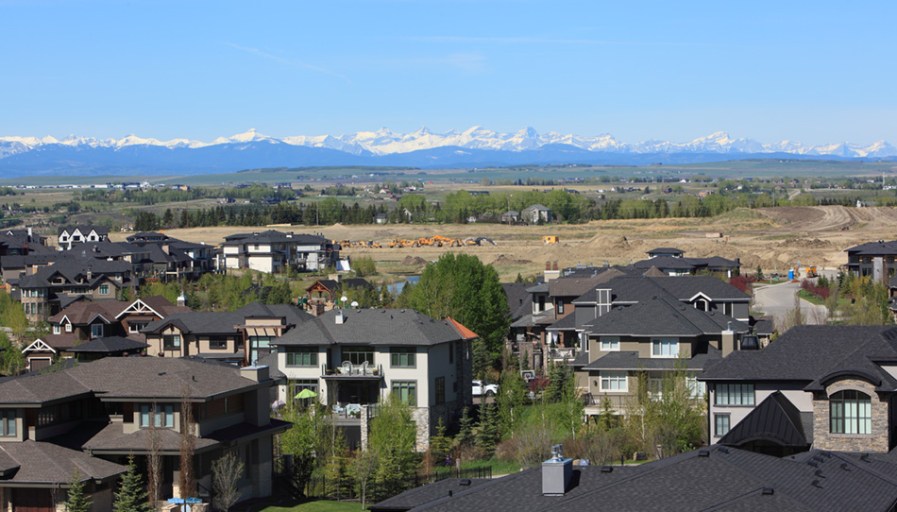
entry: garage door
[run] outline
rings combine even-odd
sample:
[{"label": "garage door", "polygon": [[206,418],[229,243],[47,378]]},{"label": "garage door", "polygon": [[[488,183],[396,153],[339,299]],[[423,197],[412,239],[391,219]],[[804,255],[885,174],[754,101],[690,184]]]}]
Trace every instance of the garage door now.
[{"label": "garage door", "polygon": [[13,495],[13,512],[54,512],[55,508],[53,502],[51,491],[47,489],[15,489]]}]

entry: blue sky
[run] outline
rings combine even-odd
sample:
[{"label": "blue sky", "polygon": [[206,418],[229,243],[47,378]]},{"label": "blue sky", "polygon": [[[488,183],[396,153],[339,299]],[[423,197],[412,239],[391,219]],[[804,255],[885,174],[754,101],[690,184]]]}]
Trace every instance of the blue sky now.
[{"label": "blue sky", "polygon": [[789,139],[813,144],[848,141],[862,144],[883,138],[897,143],[897,30],[893,30],[897,2],[645,2],[486,0],[389,0],[252,2],[131,0],[101,1],[0,0],[0,135],[121,137],[133,133],[147,137],[209,139],[253,128],[272,136],[350,132],[388,127],[396,131],[464,129],[476,125],[504,132],[527,127],[588,135],[609,133],[626,142],[656,139],[684,141],[719,130],[767,142]]}]

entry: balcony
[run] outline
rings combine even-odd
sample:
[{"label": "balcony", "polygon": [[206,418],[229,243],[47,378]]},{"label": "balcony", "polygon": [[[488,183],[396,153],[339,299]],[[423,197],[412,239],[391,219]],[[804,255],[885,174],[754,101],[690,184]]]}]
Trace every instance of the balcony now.
[{"label": "balcony", "polygon": [[382,365],[375,365],[365,362],[360,365],[353,364],[348,361],[344,361],[341,365],[328,367],[327,365],[322,365],[322,375],[325,379],[344,380],[378,380],[383,376]]},{"label": "balcony", "polygon": [[553,347],[549,349],[549,358],[554,362],[572,361],[575,357],[576,353],[576,349],[573,347]]}]

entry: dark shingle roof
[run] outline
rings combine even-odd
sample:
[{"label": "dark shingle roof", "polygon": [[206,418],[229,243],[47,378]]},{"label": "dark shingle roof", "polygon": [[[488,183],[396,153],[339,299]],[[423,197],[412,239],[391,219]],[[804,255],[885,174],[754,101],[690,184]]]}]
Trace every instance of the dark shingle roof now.
[{"label": "dark shingle roof", "polygon": [[326,238],[317,235],[286,233],[274,230],[268,230],[263,232],[241,233],[226,236],[224,245],[239,245],[251,243],[293,243],[301,245],[323,245],[329,242]]},{"label": "dark shingle roof", "polygon": [[[20,467],[12,477],[3,482],[21,485],[31,484],[35,485],[46,484],[65,485],[72,481],[73,475],[77,473],[83,476],[82,481],[93,480],[104,480],[126,472],[127,467],[94,457],[83,452],[66,448],[50,442],[38,442],[31,440],[20,442],[0,443],[0,466],[5,465],[2,461],[13,462]],[[117,426],[121,431],[121,425]]]},{"label": "dark shingle roof", "polygon": [[128,338],[117,336],[110,336],[94,339],[73,347],[69,350],[74,353],[91,353],[112,354],[141,349],[148,347],[148,344]]},{"label": "dark shingle roof", "polygon": [[0,382],[0,404],[38,405],[57,400],[94,392],[104,399],[113,398],[141,399],[146,398],[181,400],[185,392],[192,400],[204,400],[253,388],[257,383],[240,375],[240,370],[234,366],[195,359],[144,357],[111,357],[87,363],[81,363],[70,368],[45,374],[31,374]]},{"label": "dark shingle roof", "polygon": [[585,327],[589,335],[652,336],[694,337],[706,334],[717,334],[724,330],[731,324],[733,330],[737,332],[748,332],[750,328],[745,324],[720,313],[699,310],[690,305],[660,296],[626,307],[615,308],[607,313],[588,322]]},{"label": "dark shingle roof", "polygon": [[344,322],[337,325],[336,319],[341,310],[332,310],[301,325],[272,342],[277,345],[318,345],[341,344],[402,345],[420,345],[425,346],[461,340],[463,336],[446,320],[436,320],[413,310],[383,309],[343,310]]},{"label": "dark shingle roof", "polygon": [[499,512],[625,510],[693,511],[698,510],[832,512],[848,510],[891,511],[897,497],[897,467],[884,456],[873,458],[875,464],[867,463],[856,457],[837,453],[819,452],[813,465],[798,460],[784,459],[728,447],[714,446],[635,467],[615,468],[606,474],[598,466],[574,467],[574,487],[563,496],[542,496],[541,469],[537,468],[485,483],[472,489],[436,499],[410,510],[416,511],[458,511],[487,510]]},{"label": "dark shingle roof", "polygon": [[531,285],[524,283],[504,283],[502,286],[506,296],[512,321],[520,318],[532,311],[532,302],[530,293],[527,290]]},{"label": "dark shingle roof", "polygon": [[[757,351],[736,351],[717,364],[707,369],[701,376],[701,380],[749,380],[753,381],[776,380],[805,381],[809,383],[838,369],[845,369],[844,363],[854,352],[865,353],[867,343],[870,339],[895,328],[876,326],[827,326],[794,326],[764,349]],[[875,344],[874,349],[888,350],[886,345]]]}]

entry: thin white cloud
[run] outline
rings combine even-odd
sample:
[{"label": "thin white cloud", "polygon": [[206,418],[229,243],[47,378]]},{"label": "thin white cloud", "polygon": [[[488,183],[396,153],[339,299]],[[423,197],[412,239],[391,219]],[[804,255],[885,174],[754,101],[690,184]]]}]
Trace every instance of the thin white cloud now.
[{"label": "thin white cloud", "polygon": [[224,44],[236,50],[288,67],[308,71],[341,79],[350,84],[349,78],[330,69],[293,59],[283,57],[258,48],[239,45],[234,43],[226,42]]}]

